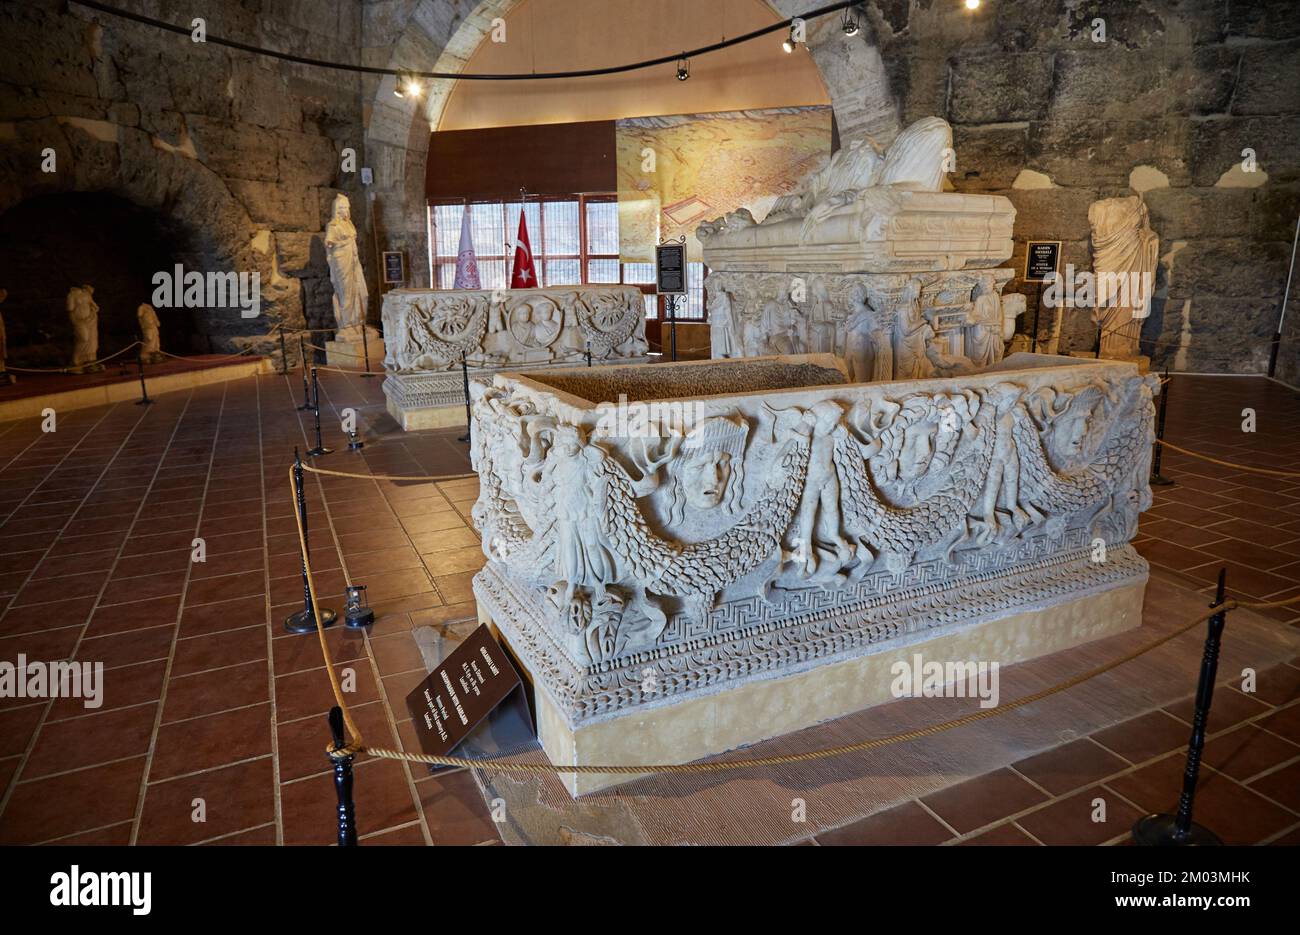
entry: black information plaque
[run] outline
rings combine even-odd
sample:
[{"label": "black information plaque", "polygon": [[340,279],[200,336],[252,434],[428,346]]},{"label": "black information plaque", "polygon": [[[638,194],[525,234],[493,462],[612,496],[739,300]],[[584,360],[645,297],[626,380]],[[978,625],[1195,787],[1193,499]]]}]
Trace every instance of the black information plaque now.
[{"label": "black information plaque", "polygon": [[407,696],[406,703],[411,714],[424,752],[433,755],[446,755],[471,733],[482,720],[521,684],[520,677],[503,649],[494,638],[486,625],[481,625]]},{"label": "black information plaque", "polygon": [[1025,270],[1023,280],[1027,282],[1044,282],[1053,276],[1059,269],[1061,241],[1047,242],[1029,241],[1027,244]]},{"label": "black information plaque", "polygon": [[656,280],[658,293],[668,295],[682,294],[686,293],[685,270],[685,244],[669,243],[656,246]]},{"label": "black information plaque", "polygon": [[405,273],[404,254],[400,251],[384,251],[383,255],[384,269],[384,284],[397,284],[405,282]]}]

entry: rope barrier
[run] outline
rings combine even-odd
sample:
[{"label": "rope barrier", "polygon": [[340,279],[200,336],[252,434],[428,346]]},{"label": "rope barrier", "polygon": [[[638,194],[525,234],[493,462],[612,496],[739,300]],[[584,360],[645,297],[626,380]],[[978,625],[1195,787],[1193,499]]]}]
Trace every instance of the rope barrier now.
[{"label": "rope barrier", "polygon": [[5,370],[23,373],[75,373],[85,367],[97,365],[113,359],[142,344],[140,341],[135,341],[118,351],[103,358],[81,364],[58,368],[26,368],[7,366]]},{"label": "rope barrier", "polygon": [[[246,348],[234,354],[218,356],[216,360],[226,360],[239,358],[254,353],[253,349]],[[157,351],[165,356],[180,360],[192,360],[196,358],[170,353],[161,349]],[[209,359],[201,362],[208,363],[213,362],[209,356]]]},{"label": "rope barrier", "polygon": [[1293,478],[1300,478],[1300,472],[1290,471],[1283,471],[1239,464],[1234,462],[1218,459],[1191,451],[1162,439],[1156,439],[1154,443],[1186,455],[1219,465],[1273,476]]},{"label": "rope barrier", "polygon": [[[550,763],[528,763],[503,759],[476,759],[415,753],[366,745],[347,708],[323,627],[316,628],[322,653],[337,705],[341,711],[350,739],[344,747],[327,746],[327,754],[334,760],[364,753],[377,758],[432,765],[486,769],[512,773],[564,773],[632,775],[648,773],[705,773],[813,761],[927,737],[1003,714],[1059,693],[1111,670],[1173,640],[1217,614],[1239,608],[1258,609],[1286,606],[1300,602],[1298,595],[1289,599],[1270,602],[1247,602],[1228,600],[1173,631],[1115,659],[1036,692],[995,708],[985,709],[925,727],[839,746],[797,753],[732,760],[678,764],[594,765],[558,765]],[[317,605],[314,578],[307,556],[306,538],[299,512],[295,509],[294,514],[307,583],[307,591],[314,615]],[[291,465],[288,473],[293,487],[293,469]],[[316,469],[315,473],[341,473]]]},{"label": "rope barrier", "polygon": [[425,481],[440,482],[474,478],[479,475],[472,473],[453,475],[405,475],[367,474],[338,471],[320,468],[304,464],[303,470],[317,474],[368,480],[411,481]]}]

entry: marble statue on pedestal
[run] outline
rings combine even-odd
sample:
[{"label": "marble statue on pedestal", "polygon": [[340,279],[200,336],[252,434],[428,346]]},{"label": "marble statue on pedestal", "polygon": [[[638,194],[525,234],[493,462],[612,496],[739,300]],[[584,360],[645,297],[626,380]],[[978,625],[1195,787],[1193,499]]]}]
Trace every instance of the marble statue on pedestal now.
[{"label": "marble statue on pedestal", "polygon": [[160,362],[165,358],[160,349],[160,324],[155,309],[148,303],[143,303],[137,307],[137,316],[141,337],[140,358],[147,363],[155,363]]},{"label": "marble statue on pedestal", "polygon": [[1140,336],[1142,321],[1149,315],[1158,258],[1159,237],[1149,226],[1147,206],[1139,196],[1100,199],[1089,207],[1096,296],[1093,321],[1100,329],[1100,356],[1109,359],[1134,359],[1140,356]]},{"label": "marble statue on pedestal", "polygon": [[350,201],[344,194],[339,193],[334,198],[331,216],[325,231],[325,245],[333,290],[333,306],[337,327],[336,338],[344,340],[360,340],[361,329],[365,324],[368,301],[368,292],[360,259],[358,235],[350,216]]},{"label": "marble statue on pedestal", "polygon": [[93,299],[94,286],[87,284],[80,287],[73,287],[69,290],[66,301],[66,308],[73,327],[73,346],[71,366],[81,373],[86,373],[104,370],[102,364],[96,363],[99,342],[98,333],[98,316],[100,309]]}]

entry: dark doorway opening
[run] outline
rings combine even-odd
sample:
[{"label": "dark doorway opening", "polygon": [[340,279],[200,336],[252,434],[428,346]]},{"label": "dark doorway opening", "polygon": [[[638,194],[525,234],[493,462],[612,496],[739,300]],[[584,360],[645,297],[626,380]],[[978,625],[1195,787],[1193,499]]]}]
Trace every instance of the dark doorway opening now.
[{"label": "dark doorway opening", "polygon": [[[64,366],[71,356],[72,331],[65,305],[69,288],[87,284],[94,286],[94,300],[99,306],[99,355],[107,356],[139,339],[137,309],[141,303],[152,303],[154,275],[162,271],[170,274],[192,246],[186,232],[156,213],[108,193],[61,193],[36,196],[19,204],[0,217],[0,287],[8,289],[8,298],[0,308],[6,324],[9,360],[14,366]],[[190,352],[196,332],[194,316],[203,309],[157,308],[162,349],[177,353]]]}]

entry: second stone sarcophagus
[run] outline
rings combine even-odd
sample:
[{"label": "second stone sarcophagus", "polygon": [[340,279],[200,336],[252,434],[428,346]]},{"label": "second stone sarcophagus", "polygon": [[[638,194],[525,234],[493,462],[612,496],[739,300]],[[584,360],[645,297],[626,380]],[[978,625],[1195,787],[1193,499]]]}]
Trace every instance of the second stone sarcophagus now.
[{"label": "second stone sarcophagus", "polygon": [[[474,582],[481,617],[494,625],[530,674],[536,690],[540,740],[555,763],[681,763],[889,700],[887,666],[900,650],[1014,663],[1138,624],[1147,565],[1129,544],[1149,497],[1154,383],[1128,364],[1017,354],[976,376],[851,385],[839,358],[817,355],[496,375],[475,385],[473,459],[482,490],[472,513],[489,560]],[[608,774],[565,778],[575,795],[626,779]]]},{"label": "second stone sarcophagus", "polygon": [[383,308],[387,377],[383,386],[390,412],[405,430],[463,424],[465,400],[461,370],[462,360],[472,375],[479,375],[505,368],[522,370],[589,361],[594,365],[646,360],[643,297],[636,286],[592,284],[531,289],[462,290],[396,289],[385,294]]}]

